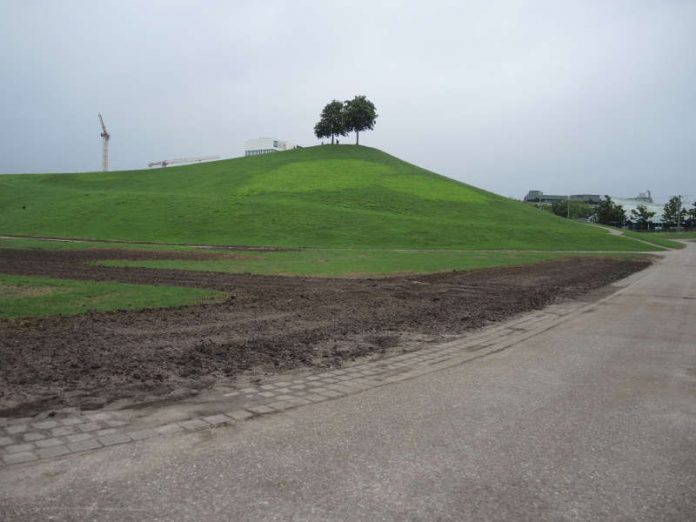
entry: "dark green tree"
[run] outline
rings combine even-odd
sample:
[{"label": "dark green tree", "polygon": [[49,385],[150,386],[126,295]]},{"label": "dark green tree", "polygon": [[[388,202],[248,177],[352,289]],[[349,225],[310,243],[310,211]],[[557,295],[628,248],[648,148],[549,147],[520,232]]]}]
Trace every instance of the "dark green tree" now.
[{"label": "dark green tree", "polygon": [[553,214],[563,217],[569,217],[572,219],[578,219],[587,218],[592,215],[594,210],[592,206],[582,201],[574,200],[563,200],[554,202],[551,206]]},{"label": "dark green tree", "polygon": [[625,213],[623,207],[614,203],[608,195],[605,195],[605,197],[597,206],[594,213],[595,219],[598,223],[609,225],[618,226],[622,225],[625,220]]},{"label": "dark green tree", "polygon": [[359,132],[366,130],[373,130],[377,117],[376,108],[372,102],[362,95],[358,95],[351,100],[345,101],[345,127],[348,132],[354,131],[356,134],[356,145],[359,145]]},{"label": "dark green tree", "polygon": [[336,136],[345,136],[347,133],[344,103],[334,100],[325,106],[321,114],[320,121],[314,126],[315,134],[318,138],[331,137],[331,143],[334,144]]},{"label": "dark green tree", "polygon": [[686,210],[683,206],[680,196],[674,196],[663,206],[663,214],[662,216],[664,224],[669,227],[678,226],[685,220]]},{"label": "dark green tree", "polygon": [[631,212],[632,219],[635,220],[637,226],[639,230],[644,230],[648,228],[652,218],[655,216],[655,212],[651,211],[643,204],[639,204],[635,210],[634,208]]}]

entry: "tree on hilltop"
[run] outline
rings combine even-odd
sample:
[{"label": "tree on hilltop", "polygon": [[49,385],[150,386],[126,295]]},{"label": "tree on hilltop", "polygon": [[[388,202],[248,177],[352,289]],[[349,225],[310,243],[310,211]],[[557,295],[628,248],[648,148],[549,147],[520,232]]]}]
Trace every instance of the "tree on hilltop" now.
[{"label": "tree on hilltop", "polygon": [[337,100],[334,100],[325,106],[321,113],[320,120],[314,127],[314,131],[317,138],[331,138],[331,143],[334,144],[335,136],[345,136],[347,133],[345,120],[344,103]]},{"label": "tree on hilltop", "polygon": [[377,116],[376,109],[372,102],[362,95],[359,95],[350,100],[345,101],[345,129],[349,132],[354,131],[356,134],[356,145],[359,145],[359,132],[366,130],[373,130]]}]

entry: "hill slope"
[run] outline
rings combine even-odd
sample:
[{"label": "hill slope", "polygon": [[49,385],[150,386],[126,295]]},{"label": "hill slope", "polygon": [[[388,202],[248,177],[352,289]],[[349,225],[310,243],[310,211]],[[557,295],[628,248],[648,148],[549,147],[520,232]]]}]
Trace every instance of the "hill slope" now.
[{"label": "hill slope", "polygon": [[0,233],[197,244],[391,248],[522,249],[643,250],[645,245],[628,239],[612,236],[601,230],[569,221],[421,169],[375,149],[345,145],[312,147],[282,153],[155,170],[53,175],[0,175]]}]

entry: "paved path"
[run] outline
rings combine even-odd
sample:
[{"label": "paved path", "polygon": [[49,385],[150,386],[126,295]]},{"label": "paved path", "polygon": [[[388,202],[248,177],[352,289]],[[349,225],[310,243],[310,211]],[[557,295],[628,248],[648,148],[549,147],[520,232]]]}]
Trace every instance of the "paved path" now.
[{"label": "paved path", "polygon": [[377,366],[363,365],[360,374],[334,374],[335,382],[320,387],[362,381],[363,390],[346,386],[338,395],[309,404],[282,405],[279,396],[268,397],[279,404],[246,420],[229,419],[215,427],[211,422],[191,433],[175,434],[37,462],[9,464],[0,469],[0,519],[9,520],[692,520],[696,509],[696,320],[696,244],[667,254],[659,264],[636,276],[617,294],[593,304],[575,304],[532,315],[461,340],[383,363],[393,373],[364,375]]}]

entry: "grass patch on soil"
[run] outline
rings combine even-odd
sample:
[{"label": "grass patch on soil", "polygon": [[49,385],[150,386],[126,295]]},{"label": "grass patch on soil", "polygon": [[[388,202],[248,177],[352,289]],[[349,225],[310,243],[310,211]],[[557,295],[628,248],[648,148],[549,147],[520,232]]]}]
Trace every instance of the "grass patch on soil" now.
[{"label": "grass patch on soil", "polygon": [[9,319],[55,315],[74,315],[90,311],[135,310],[196,304],[213,301],[222,298],[225,294],[212,290],[163,286],[84,281],[27,276],[20,276],[0,274],[0,317]]},{"label": "grass patch on soil", "polygon": [[646,232],[639,234],[643,237],[671,239],[696,240],[696,231],[683,231],[679,232],[673,231],[668,231],[666,232]]},{"label": "grass patch on soil", "polygon": [[[480,252],[445,250],[360,250],[338,249],[307,249],[290,252],[267,252],[231,257],[227,259],[195,260],[105,260],[97,262],[98,266],[119,267],[132,267],[156,269],[172,269],[229,273],[252,273],[270,275],[281,275],[347,277],[417,273],[429,273],[456,270],[464,270],[529,264],[568,257],[568,253],[554,252]],[[617,254],[628,257],[636,254]]]},{"label": "grass patch on soil", "polygon": [[479,250],[484,249],[642,251],[651,247],[628,238],[614,236],[586,224],[574,222],[422,169],[376,149],[347,145],[314,147],[261,156],[233,159],[167,169],[74,174],[0,175],[0,234],[64,237],[166,243],[331,248],[386,248]]}]

